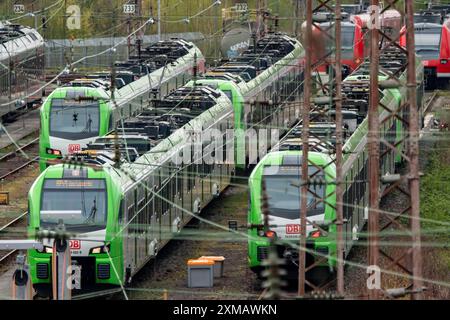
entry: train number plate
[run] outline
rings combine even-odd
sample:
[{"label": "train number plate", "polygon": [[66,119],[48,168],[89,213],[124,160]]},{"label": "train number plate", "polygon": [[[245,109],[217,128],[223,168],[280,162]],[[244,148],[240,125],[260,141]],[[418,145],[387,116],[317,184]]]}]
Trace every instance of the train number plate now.
[{"label": "train number plate", "polygon": [[296,224],[287,224],[286,227],[286,234],[300,234],[300,225]]},{"label": "train number plate", "polygon": [[81,249],[81,241],[79,240],[70,240],[69,243],[70,249],[77,250]]},{"label": "train number plate", "polygon": [[68,153],[71,154],[77,152],[81,150],[81,148],[80,144],[69,144],[68,149]]}]

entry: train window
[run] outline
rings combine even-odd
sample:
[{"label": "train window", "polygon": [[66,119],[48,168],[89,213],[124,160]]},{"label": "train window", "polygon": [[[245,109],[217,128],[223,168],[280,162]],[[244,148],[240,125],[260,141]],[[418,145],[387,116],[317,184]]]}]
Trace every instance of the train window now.
[{"label": "train window", "polygon": [[223,91],[228,98],[229,98],[232,103],[233,101],[233,95],[231,90],[223,90]]},{"label": "train window", "polygon": [[35,41],[38,39],[36,36],[33,32],[30,32],[28,35]]}]

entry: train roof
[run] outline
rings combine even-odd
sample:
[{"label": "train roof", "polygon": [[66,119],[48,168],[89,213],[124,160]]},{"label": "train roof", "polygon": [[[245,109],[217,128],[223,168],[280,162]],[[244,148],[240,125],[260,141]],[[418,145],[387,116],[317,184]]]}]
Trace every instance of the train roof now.
[{"label": "train roof", "polygon": [[263,72],[295,50],[299,46],[299,42],[295,39],[281,33],[271,33],[260,39],[255,43],[250,45],[248,49],[239,56],[228,61],[224,61],[222,65],[212,68],[209,73],[205,74],[204,78],[220,79],[227,80],[228,75],[231,75],[235,78],[231,80],[235,82],[235,83],[250,82]]},{"label": "train roof", "polygon": [[[138,56],[131,56],[127,61],[115,61],[116,73],[116,83],[118,89],[130,83],[167,65],[172,65],[179,59],[188,54],[190,49],[194,48],[194,44],[185,41],[181,39],[173,39],[169,40],[163,40],[154,43],[142,50]],[[96,79],[103,80],[107,80],[111,81],[112,76],[110,71],[100,71],[87,76],[92,82],[86,82],[87,86],[93,86],[93,84]],[[71,83],[76,86],[79,86],[80,80],[77,80]],[[123,79],[123,83],[118,82],[117,78]],[[109,87],[105,87],[104,90],[109,90]],[[67,86],[71,86],[70,82]]]},{"label": "train roof", "polygon": [[[214,107],[217,103],[218,99],[224,94],[207,86],[196,86],[179,88],[160,100],[154,100],[150,108],[146,109],[138,115],[127,119],[116,129],[117,134],[111,133],[104,137],[100,137],[90,142],[85,150],[110,150],[114,149],[114,145],[118,143],[122,155],[126,155],[126,147],[132,148],[136,149],[140,156],[148,152],[159,143],[170,136],[179,129],[202,113]],[[84,157],[85,160],[89,157]]]},{"label": "train roof", "polygon": [[42,40],[42,38],[36,30],[29,27],[16,24],[0,24],[0,44],[4,44],[6,42],[19,38],[29,36],[29,40],[35,41]]}]

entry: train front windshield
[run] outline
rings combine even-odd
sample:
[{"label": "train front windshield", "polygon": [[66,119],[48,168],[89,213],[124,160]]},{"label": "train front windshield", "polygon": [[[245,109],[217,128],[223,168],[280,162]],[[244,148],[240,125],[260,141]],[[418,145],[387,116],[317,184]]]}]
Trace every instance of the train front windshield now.
[{"label": "train front windshield", "polygon": [[415,29],[415,46],[416,52],[421,58],[426,60],[435,59],[439,59],[440,53],[441,27],[435,27],[437,28]]},{"label": "train front windshield", "polygon": [[45,179],[43,187],[40,216],[41,227],[55,227],[61,220],[68,229],[82,229],[79,231],[91,231],[105,228],[107,218],[107,195],[105,181],[100,179]]},{"label": "train front windshield", "polygon": [[52,99],[52,102],[50,110],[50,136],[64,139],[79,140],[99,136],[100,114],[99,102],[91,102],[60,99]]},{"label": "train front windshield", "polygon": [[[301,167],[290,166],[292,167],[279,167],[278,173],[274,174],[266,172],[263,178],[265,183],[270,215],[287,219],[295,219],[299,218],[301,201],[301,190],[300,186],[302,182],[300,176]],[[308,189],[314,193],[308,192],[307,201],[308,210],[307,212],[307,216],[314,216],[324,213],[324,202],[321,201],[325,194],[325,185],[319,185],[313,186],[311,185]],[[309,174],[311,175],[318,171],[316,167],[309,167]],[[324,176],[319,173],[315,177],[316,179]]]}]

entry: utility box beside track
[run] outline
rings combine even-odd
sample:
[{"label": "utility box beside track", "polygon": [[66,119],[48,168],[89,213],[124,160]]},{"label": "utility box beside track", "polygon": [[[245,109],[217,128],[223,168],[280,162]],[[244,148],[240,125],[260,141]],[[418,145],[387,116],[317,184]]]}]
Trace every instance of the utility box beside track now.
[{"label": "utility box beside track", "polygon": [[213,260],[203,259],[192,259],[188,261],[188,288],[209,288],[213,287],[214,283],[214,264],[215,264]]}]

